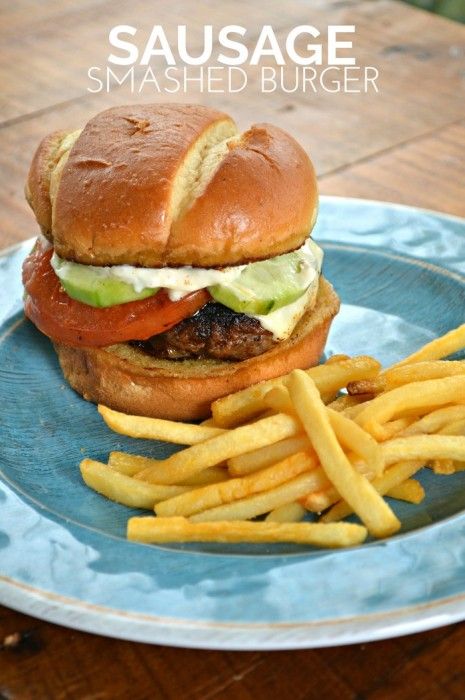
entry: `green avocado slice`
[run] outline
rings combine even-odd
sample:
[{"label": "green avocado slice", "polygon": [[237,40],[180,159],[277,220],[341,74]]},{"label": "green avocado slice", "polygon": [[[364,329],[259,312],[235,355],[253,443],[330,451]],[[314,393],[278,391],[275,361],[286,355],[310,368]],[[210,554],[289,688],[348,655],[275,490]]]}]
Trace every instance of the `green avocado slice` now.
[{"label": "green avocado slice", "polygon": [[293,302],[303,295],[308,287],[307,264],[299,252],[293,252],[266,260],[249,264],[235,281],[226,285],[215,285],[209,288],[209,292],[216,301],[240,313],[259,315],[266,315]]},{"label": "green avocado slice", "polygon": [[91,266],[74,263],[67,263],[66,275],[59,275],[62,286],[68,295],[72,298],[90,306],[102,308],[108,307],[146,298],[155,295],[159,288],[146,288],[137,293],[133,286],[116,278],[101,274]]}]

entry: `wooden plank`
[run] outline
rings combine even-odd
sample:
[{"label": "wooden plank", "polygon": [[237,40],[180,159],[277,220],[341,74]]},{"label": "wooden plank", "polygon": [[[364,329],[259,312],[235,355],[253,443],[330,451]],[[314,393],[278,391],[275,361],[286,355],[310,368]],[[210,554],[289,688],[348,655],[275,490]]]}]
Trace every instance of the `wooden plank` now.
[{"label": "wooden plank", "polygon": [[322,193],[384,200],[403,203],[437,210],[465,217],[465,119],[421,138],[411,141],[366,160],[342,168],[333,174],[329,173],[321,179],[320,189]]}]

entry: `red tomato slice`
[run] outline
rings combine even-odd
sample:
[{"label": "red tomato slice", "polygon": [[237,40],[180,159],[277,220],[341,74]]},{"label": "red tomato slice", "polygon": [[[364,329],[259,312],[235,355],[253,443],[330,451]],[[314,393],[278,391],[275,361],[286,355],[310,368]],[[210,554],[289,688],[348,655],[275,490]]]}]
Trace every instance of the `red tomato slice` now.
[{"label": "red tomato slice", "polygon": [[59,279],[49,263],[54,250],[40,240],[23,264],[23,281],[27,294],[25,302],[25,314],[39,329],[53,340],[76,346],[105,346],[130,340],[143,340],[166,331],[187,317],[191,316],[209,300],[210,296],[206,290],[200,290],[187,295],[178,301],[171,301],[163,289],[152,297],[105,308],[96,308],[73,299],[68,296],[61,286]]}]

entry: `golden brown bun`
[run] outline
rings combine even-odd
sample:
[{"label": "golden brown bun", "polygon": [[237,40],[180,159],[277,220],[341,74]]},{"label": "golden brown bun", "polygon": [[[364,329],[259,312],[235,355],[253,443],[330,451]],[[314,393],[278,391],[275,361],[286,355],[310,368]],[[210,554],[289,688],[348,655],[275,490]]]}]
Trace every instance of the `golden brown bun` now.
[{"label": "golden brown bun", "polygon": [[107,265],[124,263],[149,267],[187,265],[204,267],[231,265],[278,255],[301,246],[315,222],[317,210],[317,188],[314,170],[306,153],[292,137],[277,127],[260,123],[240,135],[230,117],[213,109],[196,105],[160,104],[112,108],[91,119],[81,132],[54,134],[43,141],[33,159],[27,185],[28,199],[43,230],[52,236],[56,251],[60,256],[86,264]]},{"label": "golden brown bun", "polygon": [[171,361],[167,360],[158,360],[127,344],[120,344],[105,348],[77,348],[58,343],[54,344],[65,377],[73,388],[86,399],[127,413],[178,420],[202,419],[209,414],[211,403],[217,398],[244,388],[260,381],[282,375],[296,368],[304,369],[317,364],[322,353],[332,320],[339,310],[339,300],[331,285],[321,277],[315,306],[302,317],[291,337],[264,354],[241,362],[233,363],[210,360]]}]

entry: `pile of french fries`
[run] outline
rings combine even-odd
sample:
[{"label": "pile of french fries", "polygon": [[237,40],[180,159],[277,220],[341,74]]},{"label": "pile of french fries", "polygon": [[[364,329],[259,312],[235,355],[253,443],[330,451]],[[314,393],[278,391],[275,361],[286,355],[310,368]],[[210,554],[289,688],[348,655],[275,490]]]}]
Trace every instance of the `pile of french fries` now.
[{"label": "pile of french fries", "polygon": [[[227,542],[290,542],[323,547],[355,546],[368,537],[383,538],[396,533],[402,525],[384,496],[419,504],[424,497],[422,485],[412,477],[425,466],[440,474],[451,474],[465,469],[465,360],[449,361],[441,359],[465,348],[465,324],[430,343],[385,371],[377,360],[367,356],[333,356],[325,363],[305,371],[301,370],[253,386],[213,402],[211,418],[198,425],[127,415],[99,405],[99,411],[107,425],[115,432],[137,438],[165,441],[189,446],[162,460],[120,452],[111,452],[107,464],[84,458],[80,466],[85,483],[104,496],[130,507],[151,510],[155,515],[128,518],[127,536],[131,540],[148,543],[204,541]],[[340,522],[355,513],[362,523]]]}]

